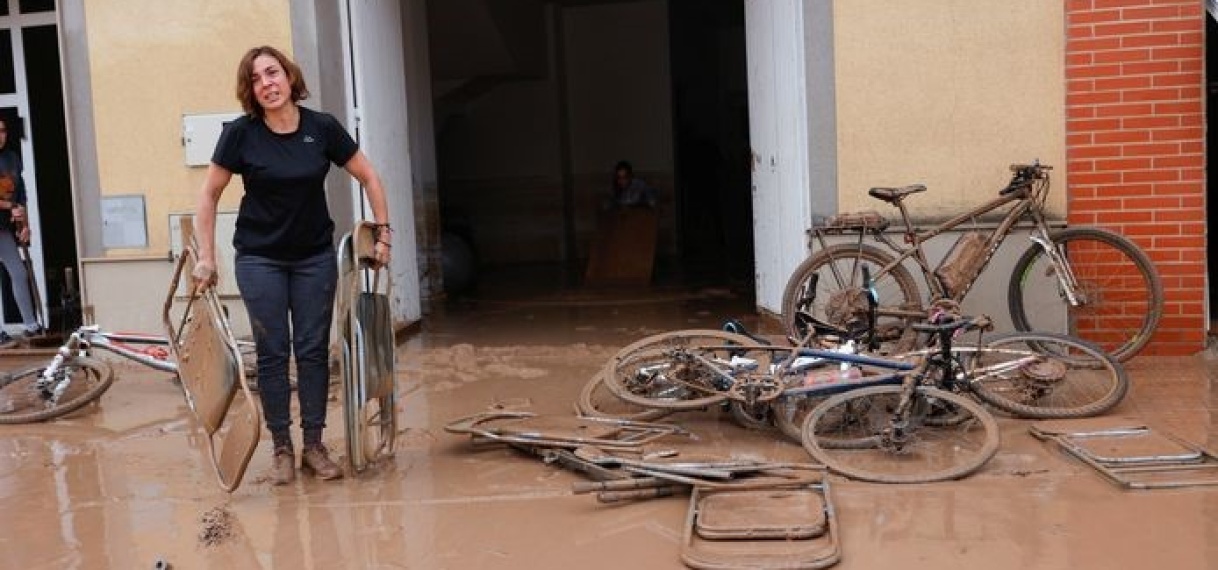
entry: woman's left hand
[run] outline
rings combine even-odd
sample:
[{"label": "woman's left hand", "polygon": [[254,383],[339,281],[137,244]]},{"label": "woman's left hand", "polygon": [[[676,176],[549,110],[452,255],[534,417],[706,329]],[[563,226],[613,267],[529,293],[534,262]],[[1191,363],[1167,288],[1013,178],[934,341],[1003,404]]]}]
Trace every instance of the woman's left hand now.
[{"label": "woman's left hand", "polygon": [[389,265],[391,258],[391,248],[390,244],[379,240],[374,244],[375,265],[374,269],[378,269]]}]

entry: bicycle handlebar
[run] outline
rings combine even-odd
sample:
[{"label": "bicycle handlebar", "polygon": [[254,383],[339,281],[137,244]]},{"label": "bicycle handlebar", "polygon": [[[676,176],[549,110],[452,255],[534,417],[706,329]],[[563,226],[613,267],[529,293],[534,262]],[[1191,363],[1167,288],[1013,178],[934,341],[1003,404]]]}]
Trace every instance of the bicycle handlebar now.
[{"label": "bicycle handlebar", "polygon": [[1049,165],[1042,165],[1037,161],[1035,161],[1031,164],[1011,164],[1009,168],[1013,172],[1019,173],[1027,171],[1030,172],[1042,173],[1046,171],[1054,169]]},{"label": "bicycle handlebar", "polygon": [[1000,190],[1000,195],[1005,195],[1018,190],[1026,188],[1035,180],[1048,179],[1048,171],[1052,170],[1052,166],[1039,164],[1039,161],[1035,161],[1031,164],[1012,164],[1008,167],[1014,173],[1011,180],[1007,186]]}]

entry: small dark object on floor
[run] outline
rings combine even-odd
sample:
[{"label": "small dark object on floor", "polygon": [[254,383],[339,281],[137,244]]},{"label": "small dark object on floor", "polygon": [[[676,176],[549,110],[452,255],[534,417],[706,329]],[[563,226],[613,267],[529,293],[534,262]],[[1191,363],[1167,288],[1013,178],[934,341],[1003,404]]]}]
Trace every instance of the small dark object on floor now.
[{"label": "small dark object on floor", "polygon": [[203,527],[199,535],[199,543],[208,547],[217,545],[232,537],[232,523],[230,514],[223,506],[217,506],[206,512],[200,517]]}]

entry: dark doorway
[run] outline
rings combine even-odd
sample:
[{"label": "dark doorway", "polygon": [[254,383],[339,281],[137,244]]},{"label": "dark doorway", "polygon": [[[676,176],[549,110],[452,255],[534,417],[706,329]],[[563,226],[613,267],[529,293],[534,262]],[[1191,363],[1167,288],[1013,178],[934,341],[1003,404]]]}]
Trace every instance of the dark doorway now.
[{"label": "dark doorway", "polygon": [[[55,26],[36,26],[22,29],[22,36],[30,113],[20,121],[25,127],[24,137],[32,137],[35,170],[26,173],[26,178],[36,180],[39,218],[33,238],[41,241],[45,274],[35,276],[45,287],[49,310],[46,319],[48,328],[53,331],[78,326],[79,316],[77,307],[64,308],[64,292],[69,289],[65,279],[66,270],[77,266],[74,218],[66,134],[57,32]],[[20,323],[20,314],[12,299],[10,284],[6,284],[4,293],[6,321]],[[72,283],[70,290],[75,292],[77,283]]]},{"label": "dark doorway", "polygon": [[591,247],[598,235],[598,216],[607,206],[614,164],[621,159],[633,162],[635,173],[660,191],[658,234],[652,283],[656,288],[729,286],[745,295],[753,295],[753,253],[743,0],[657,0],[521,2],[514,10],[495,0],[480,0],[459,4],[431,0],[428,9],[439,204],[442,230],[445,237],[458,236],[469,248],[451,252],[447,240],[443,245],[445,260],[472,260],[475,276],[452,280],[445,267],[445,287],[456,281],[474,283],[469,292],[448,292],[450,296],[484,297],[514,291],[526,296],[582,288]]},{"label": "dark doorway", "polygon": [[697,272],[713,279],[751,280],[754,266],[749,160],[747,84],[743,4],[738,0],[670,0],[669,4],[677,185],[680,189],[678,221],[682,267],[689,273]]}]

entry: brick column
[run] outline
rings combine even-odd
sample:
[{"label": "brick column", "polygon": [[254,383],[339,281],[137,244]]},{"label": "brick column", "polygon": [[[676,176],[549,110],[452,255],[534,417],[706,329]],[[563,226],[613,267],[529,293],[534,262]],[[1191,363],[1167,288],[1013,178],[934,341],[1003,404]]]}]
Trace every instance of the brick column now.
[{"label": "brick column", "polygon": [[1204,12],[1202,0],[1066,0],[1067,160],[1068,222],[1073,225],[1094,225],[1113,229],[1136,241],[1153,259],[1162,278],[1166,296],[1164,316],[1149,346],[1140,354],[1187,355],[1204,349],[1207,321],[1204,304],[1206,283],[1205,218]]}]

